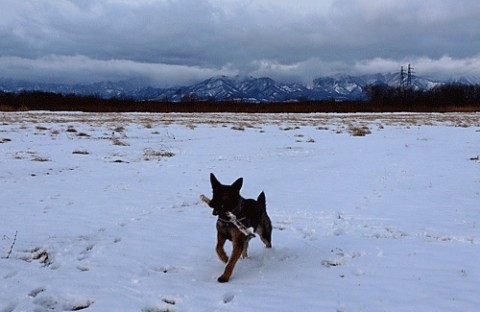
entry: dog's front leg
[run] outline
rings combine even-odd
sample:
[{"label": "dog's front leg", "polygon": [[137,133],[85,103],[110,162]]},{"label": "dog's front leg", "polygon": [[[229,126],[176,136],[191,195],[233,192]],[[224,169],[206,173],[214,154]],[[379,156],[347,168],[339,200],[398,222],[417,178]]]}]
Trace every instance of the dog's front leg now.
[{"label": "dog's front leg", "polygon": [[245,238],[242,254],[242,258],[248,258],[248,251],[249,241],[255,236],[248,236]]},{"label": "dog's front leg", "polygon": [[217,241],[216,250],[217,254],[221,261],[222,261],[225,263],[229,262],[228,261],[228,257],[225,252],[224,247],[226,241],[226,237],[218,232],[217,233]]},{"label": "dog's front leg", "polygon": [[231,256],[226,266],[223,274],[218,278],[218,282],[225,283],[223,282],[228,282],[231,276],[236,263],[242,254],[242,253],[244,246],[244,238],[243,234],[239,231],[235,231],[235,232],[232,238],[233,247]]}]

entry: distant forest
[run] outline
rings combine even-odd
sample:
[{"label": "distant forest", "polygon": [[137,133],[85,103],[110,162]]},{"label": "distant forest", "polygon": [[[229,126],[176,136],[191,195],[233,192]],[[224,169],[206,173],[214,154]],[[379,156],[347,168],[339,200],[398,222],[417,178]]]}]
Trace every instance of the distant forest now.
[{"label": "distant forest", "polygon": [[185,98],[180,102],[152,101],[137,101],[126,98],[103,99],[93,96],[66,95],[36,91],[13,93],[0,92],[0,111],[26,111],[35,110],[58,111],[109,112],[248,112],[255,113],[336,112],[340,113],[353,112],[480,112],[480,85],[465,85],[447,84],[425,91],[418,91],[379,85],[367,87],[368,100],[362,101],[340,101],[336,100],[316,101],[305,100],[286,102],[256,103],[248,103],[241,100],[221,101],[204,101]]}]

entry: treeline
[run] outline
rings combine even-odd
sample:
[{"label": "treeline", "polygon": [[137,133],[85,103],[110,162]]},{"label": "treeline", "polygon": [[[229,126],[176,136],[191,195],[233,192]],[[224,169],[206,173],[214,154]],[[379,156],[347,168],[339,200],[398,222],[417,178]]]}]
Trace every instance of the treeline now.
[{"label": "treeline", "polygon": [[383,86],[372,86],[368,87],[368,91],[371,104],[380,107],[391,107],[394,111],[397,107],[407,111],[436,111],[440,112],[447,111],[480,111],[480,85],[445,84],[440,86],[435,87],[427,91],[421,91],[409,89],[396,88]]},{"label": "treeline", "polygon": [[304,100],[298,101],[267,103],[250,103],[239,100],[231,101],[207,101],[195,100],[178,102],[154,101],[140,101],[119,98],[105,99],[93,96],[66,95],[36,91],[32,92],[8,93],[0,92],[0,111],[21,111],[36,110],[59,111],[110,112],[249,112],[256,113],[305,112],[400,112],[480,112],[480,86],[454,85],[443,85],[426,91],[420,91],[382,86],[369,86],[366,90],[369,96],[369,100],[363,101],[342,101],[336,100],[314,101]]}]

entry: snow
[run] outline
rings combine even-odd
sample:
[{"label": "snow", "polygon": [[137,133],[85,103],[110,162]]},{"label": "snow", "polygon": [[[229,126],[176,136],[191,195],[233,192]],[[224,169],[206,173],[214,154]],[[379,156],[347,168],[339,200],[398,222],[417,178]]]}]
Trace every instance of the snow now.
[{"label": "snow", "polygon": [[[480,114],[284,114],[278,115],[226,114],[108,114],[22,112],[0,114],[0,281],[0,311],[262,311],[476,311],[480,305],[480,230],[480,162]],[[215,218],[208,207],[198,199],[201,193],[211,197],[209,172],[214,172],[222,183],[231,183],[238,177],[244,177],[243,196],[252,199],[265,190],[268,210],[274,227],[272,249],[266,249],[257,237],[250,242],[249,258],[239,260],[229,283],[221,284],[216,281],[224,267],[215,254]],[[357,127],[367,127],[371,133],[361,136],[353,136]]]}]

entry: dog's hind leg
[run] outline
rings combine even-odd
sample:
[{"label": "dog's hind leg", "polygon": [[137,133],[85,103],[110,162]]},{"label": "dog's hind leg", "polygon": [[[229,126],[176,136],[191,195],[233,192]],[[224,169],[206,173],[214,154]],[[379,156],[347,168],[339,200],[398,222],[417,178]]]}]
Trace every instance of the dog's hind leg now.
[{"label": "dog's hind leg", "polygon": [[225,263],[229,262],[228,261],[228,257],[225,252],[224,247],[226,240],[225,236],[219,233],[217,233],[217,241],[216,250],[217,254],[221,261],[222,261]]},{"label": "dog's hind leg", "polygon": [[231,256],[229,260],[228,261],[223,274],[218,278],[218,282],[225,283],[223,282],[228,282],[231,276],[236,263],[240,257],[242,253],[244,245],[244,238],[243,234],[239,231],[235,231],[232,238],[233,247]]}]

